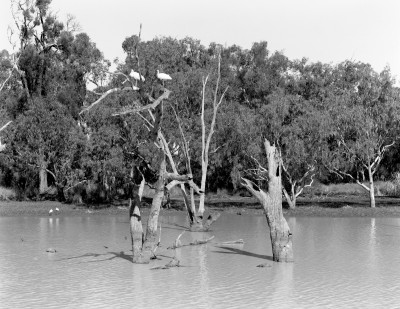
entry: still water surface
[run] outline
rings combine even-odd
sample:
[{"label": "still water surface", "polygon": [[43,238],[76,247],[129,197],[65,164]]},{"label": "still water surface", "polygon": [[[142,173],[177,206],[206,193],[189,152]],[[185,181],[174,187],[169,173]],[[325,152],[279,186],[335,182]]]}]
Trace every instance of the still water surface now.
[{"label": "still water surface", "polygon": [[[131,263],[129,224],[126,216],[43,217],[0,217],[0,308],[247,308],[400,308],[400,218],[289,218],[288,222],[294,234],[295,264],[279,264],[271,261],[271,248],[264,216],[242,216],[223,214],[216,223],[213,230],[207,233],[185,233],[180,240],[185,243],[215,235],[213,241],[207,245],[186,247],[175,250],[166,249],[182,231],[186,221],[184,214],[169,215],[164,212],[162,219],[162,246],[157,252],[163,260],[154,261],[149,265],[135,265]],[[161,270],[150,270],[155,266],[165,265],[175,254],[184,267]],[[245,244],[227,246],[218,243],[242,238]],[[58,250],[54,255],[45,251],[50,247]],[[266,263],[272,267],[259,268],[257,265]]]}]

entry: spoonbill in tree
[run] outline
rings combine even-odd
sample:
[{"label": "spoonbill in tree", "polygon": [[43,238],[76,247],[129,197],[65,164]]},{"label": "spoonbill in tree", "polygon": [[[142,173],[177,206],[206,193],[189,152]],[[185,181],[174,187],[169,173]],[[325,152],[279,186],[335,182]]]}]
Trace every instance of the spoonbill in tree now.
[{"label": "spoonbill in tree", "polygon": [[141,80],[143,83],[145,80],[144,76],[133,70],[132,69],[129,75],[134,79],[135,79],[136,81]]},{"label": "spoonbill in tree", "polygon": [[171,76],[167,74],[163,73],[160,73],[158,69],[157,72],[157,74],[156,75],[158,79],[164,82],[164,81],[168,80],[172,80]]}]

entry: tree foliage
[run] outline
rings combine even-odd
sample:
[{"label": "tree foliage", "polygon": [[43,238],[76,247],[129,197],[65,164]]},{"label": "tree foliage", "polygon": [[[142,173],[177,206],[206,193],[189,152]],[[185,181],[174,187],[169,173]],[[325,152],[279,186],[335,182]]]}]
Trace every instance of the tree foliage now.
[{"label": "tree foliage", "polygon": [[[348,61],[337,64],[312,63],[305,59],[291,60],[281,52],[270,52],[266,41],[255,42],[250,49],[213,43],[206,46],[194,38],[157,37],[148,41],[141,41],[138,35],[129,36],[121,43],[126,58],[116,64],[116,71],[110,73],[110,65],[87,34],[78,32],[67,23],[63,23],[51,10],[51,1],[27,1],[13,0],[13,14],[19,37],[18,50],[13,53],[0,51],[0,85],[4,85],[0,93],[1,113],[0,126],[12,120],[14,124],[2,133],[2,140],[7,146],[1,154],[2,160],[3,182],[25,188],[32,182],[37,188],[39,157],[46,163],[50,185],[57,184],[65,190],[85,184],[84,192],[90,185],[97,194],[95,200],[109,200],[119,195],[134,178],[142,179],[140,173],[147,169],[150,178],[157,179],[152,167],[157,165],[154,144],[149,143],[153,119],[147,111],[131,117],[112,115],[116,110],[127,110],[150,103],[163,92],[163,83],[156,78],[157,70],[169,74],[173,79],[164,83],[171,92],[168,102],[162,105],[163,111],[162,126],[165,139],[176,148],[173,155],[178,171],[184,173],[187,169],[181,134],[182,128],[189,146],[194,180],[200,183],[202,152],[201,134],[202,78],[209,73],[208,87],[204,93],[205,102],[204,111],[206,128],[211,124],[218,58],[221,54],[219,89],[228,87],[216,121],[214,136],[210,143],[209,167],[207,173],[207,189],[216,190],[221,187],[238,191],[241,176],[255,169],[262,172],[264,137],[275,144],[281,151],[283,184],[289,198],[293,199],[315,178],[330,171],[346,180],[363,182],[369,166],[374,177],[389,177],[397,171],[394,167],[398,160],[399,112],[399,91],[388,68],[377,74],[369,64]],[[86,108],[108,90],[112,93],[88,113]],[[144,79],[136,81],[129,74],[132,70],[140,72]],[[97,87],[91,91],[87,89],[88,82]]]}]

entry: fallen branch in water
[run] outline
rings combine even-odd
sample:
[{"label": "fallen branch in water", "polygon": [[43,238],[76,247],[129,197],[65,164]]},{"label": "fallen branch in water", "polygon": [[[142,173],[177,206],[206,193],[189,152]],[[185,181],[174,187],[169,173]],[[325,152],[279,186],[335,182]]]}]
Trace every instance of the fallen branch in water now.
[{"label": "fallen branch in water", "polygon": [[218,243],[218,245],[231,245],[240,244],[244,244],[244,243],[243,239],[237,239],[239,240],[229,241]]},{"label": "fallen branch in water", "polygon": [[172,268],[175,267],[180,267],[180,262],[175,256],[172,260],[165,265],[164,266],[160,266],[151,268],[151,270],[166,269]]},{"label": "fallen branch in water", "polygon": [[200,245],[205,244],[212,240],[216,236],[213,236],[207,239],[203,240],[195,240],[195,241],[188,244],[181,244],[181,242],[179,240],[180,236],[184,233],[181,233],[178,237],[173,246],[166,248],[169,249],[176,249],[181,247],[190,246]]},{"label": "fallen branch in water", "polygon": [[182,244],[180,241],[180,237],[186,232],[184,230],[177,238],[175,241],[174,246],[172,247],[177,248],[182,246]]}]

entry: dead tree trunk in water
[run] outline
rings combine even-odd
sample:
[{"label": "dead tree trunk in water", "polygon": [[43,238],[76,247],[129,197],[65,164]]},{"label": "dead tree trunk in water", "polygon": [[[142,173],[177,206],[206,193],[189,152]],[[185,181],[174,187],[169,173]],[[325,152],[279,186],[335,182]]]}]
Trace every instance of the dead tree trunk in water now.
[{"label": "dead tree trunk in water", "polygon": [[134,196],[133,203],[131,198],[129,201],[130,227],[131,233],[132,246],[133,256],[133,263],[144,263],[144,259],[142,255],[142,249],[144,237],[141,217],[139,205],[140,205],[140,201],[137,195]]},{"label": "dead tree trunk in water", "polygon": [[[207,99],[207,85],[210,74],[202,78],[202,92],[201,115],[201,146],[201,178],[200,189],[192,182],[192,186],[190,186],[190,202],[183,185],[181,191],[183,196],[185,205],[188,212],[189,222],[189,230],[195,232],[201,232],[209,230],[210,226],[219,218],[220,214],[218,213],[210,213],[206,219],[204,219],[205,205],[205,194],[211,141],[213,136],[216,124],[218,110],[223,101],[228,88],[227,86],[219,96],[220,89],[221,69],[221,53],[218,54],[217,79],[214,90],[213,89],[212,110],[212,115],[211,122],[208,129],[205,117],[205,107]],[[182,137],[183,148],[186,159],[187,170],[189,175],[192,175],[191,162],[189,150],[189,144],[185,137],[178,114],[174,110]],[[196,205],[194,195],[195,191],[199,196],[198,210],[196,212]],[[171,167],[175,165],[171,156],[170,157]]]},{"label": "dead tree trunk in water", "polygon": [[148,262],[152,256],[157,244],[157,240],[158,220],[161,207],[164,196],[165,177],[166,171],[166,165],[165,158],[164,155],[159,169],[159,177],[155,185],[155,193],[152,200],[152,203],[147,223],[146,233],[143,245],[142,252],[143,258]]},{"label": "dead tree trunk in water", "polygon": [[279,152],[277,151],[276,147],[270,144],[268,140],[265,140],[265,149],[268,160],[268,192],[264,191],[248,179],[242,178],[244,181],[243,186],[255,197],[256,197],[263,207],[270,230],[270,234],[273,256],[273,260],[277,262],[293,262],[292,234],[282,212],[282,195],[281,172]]}]

